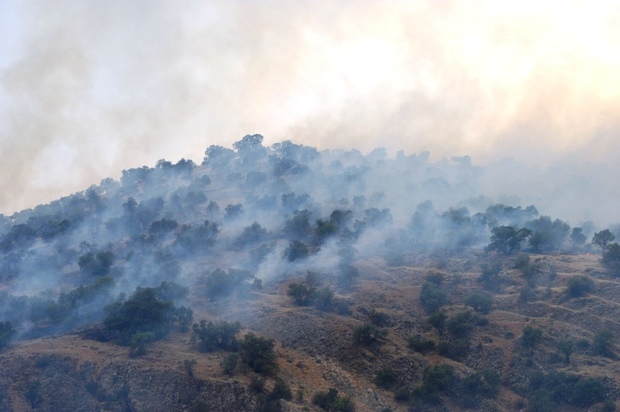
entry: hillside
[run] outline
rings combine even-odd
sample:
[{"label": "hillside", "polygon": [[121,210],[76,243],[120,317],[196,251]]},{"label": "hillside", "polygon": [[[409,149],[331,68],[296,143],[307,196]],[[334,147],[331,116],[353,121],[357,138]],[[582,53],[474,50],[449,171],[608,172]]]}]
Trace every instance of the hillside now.
[{"label": "hillside", "polygon": [[266,149],[259,134],[238,141],[232,150],[211,145],[203,163],[159,161],[156,166],[125,170],[119,183],[109,179],[83,192],[1,219],[0,238],[0,346],[0,410],[85,411],[189,410],[193,411],[350,410],[364,411],[431,410],[612,410],[619,396],[615,341],[620,306],[613,226],[603,245],[589,240],[605,237],[591,221],[576,228],[559,219],[539,214],[534,205],[504,205],[486,197],[478,168],[461,159],[431,165],[426,155],[388,157],[379,149],[366,156],[354,151],[323,151],[287,142]]}]

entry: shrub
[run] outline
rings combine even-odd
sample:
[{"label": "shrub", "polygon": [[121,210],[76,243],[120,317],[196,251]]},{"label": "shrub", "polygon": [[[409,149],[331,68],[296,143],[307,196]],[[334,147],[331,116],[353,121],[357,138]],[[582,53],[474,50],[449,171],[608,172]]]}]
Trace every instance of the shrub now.
[{"label": "shrub", "polygon": [[488,398],[493,398],[498,394],[500,385],[500,378],[499,373],[491,369],[484,369],[483,371],[474,373],[464,378],[462,382],[466,392],[473,395],[479,395]]},{"label": "shrub", "polygon": [[366,324],[359,326],[355,327],[353,331],[353,338],[356,343],[364,345],[369,346],[376,343],[381,343],[384,339],[387,334],[387,330],[383,329],[371,324]]},{"label": "shrub", "polygon": [[277,378],[274,387],[269,395],[269,400],[277,400],[281,399],[290,400],[293,398],[292,392],[288,384],[281,378]]},{"label": "shrub", "polygon": [[429,316],[428,320],[429,324],[430,324],[438,330],[440,334],[442,333],[445,327],[448,317],[444,312],[440,312],[438,311]]},{"label": "shrub", "polygon": [[310,250],[307,245],[302,242],[298,240],[293,240],[295,241],[290,242],[288,247],[284,250],[284,256],[290,263],[298,259],[303,259],[308,257]]},{"label": "shrub", "polygon": [[316,288],[305,286],[307,285],[296,283],[291,283],[288,290],[287,295],[291,296],[296,304],[300,306],[305,306],[309,305],[316,292]]},{"label": "shrub", "polygon": [[452,384],[454,380],[454,370],[452,366],[443,364],[441,364],[425,370],[423,374],[423,386],[430,392],[439,392],[447,390]]},{"label": "shrub", "polygon": [[476,280],[485,284],[485,285],[489,285],[496,280],[500,273],[502,269],[502,265],[500,261],[496,261],[490,264],[483,263],[480,266],[482,272],[481,275]]},{"label": "shrub", "polygon": [[146,354],[147,345],[155,340],[155,336],[153,332],[140,332],[132,335],[129,341],[129,353],[130,357],[137,357],[142,356]]},{"label": "shrub", "polygon": [[278,370],[277,357],[274,347],[275,345],[273,339],[259,337],[252,333],[248,333],[239,343],[241,356],[241,360],[252,368],[257,373],[268,375],[274,374]]},{"label": "shrub", "polygon": [[87,274],[95,276],[104,276],[108,274],[114,261],[114,254],[110,251],[108,251],[95,253],[89,252],[79,257],[78,262],[81,271]]},{"label": "shrub", "polygon": [[464,303],[469,306],[471,306],[475,311],[480,313],[487,314],[490,312],[493,301],[491,297],[485,294],[477,293],[473,293],[465,298]]},{"label": "shrub", "polygon": [[467,312],[462,312],[448,319],[447,324],[447,330],[454,338],[459,339],[469,339],[475,327],[478,323],[480,318],[471,311],[465,311]]},{"label": "shrub", "polygon": [[378,386],[386,390],[391,388],[397,381],[397,376],[394,370],[390,368],[383,368],[377,372],[374,379],[374,383]]},{"label": "shrub", "polygon": [[421,335],[416,335],[408,338],[408,347],[417,352],[424,353],[433,350],[435,346],[435,342],[432,340],[423,338]]},{"label": "shrub", "polygon": [[316,394],[313,398],[313,404],[318,406],[325,411],[332,412],[355,412],[355,405],[351,399],[351,398],[338,395],[338,389],[330,388],[328,392],[320,392]]},{"label": "shrub", "polygon": [[6,321],[4,322],[0,322],[0,350],[8,346],[15,333],[15,331],[10,321]]},{"label": "shrub", "polygon": [[116,333],[118,337],[117,341],[119,344],[128,345],[131,337],[137,333],[148,332],[152,332],[155,339],[159,339],[167,334],[171,320],[171,315],[174,309],[174,305],[170,301],[162,300],[159,296],[160,289],[152,288],[144,288],[138,287],[132,295],[125,301],[119,300],[110,305],[106,306],[105,310],[108,314],[104,320],[104,325],[108,331]]},{"label": "shrub", "polygon": [[420,302],[427,313],[430,314],[437,312],[447,301],[447,296],[445,292],[436,283],[426,282],[422,287],[420,298]]},{"label": "shrub", "polygon": [[542,330],[533,327],[529,325],[524,327],[522,331],[523,333],[522,337],[522,341],[525,347],[530,349],[537,345],[542,339]]},{"label": "shrub", "polygon": [[608,329],[604,329],[597,332],[592,342],[591,348],[593,354],[601,356],[613,356],[611,345],[612,346],[613,341],[613,333]]},{"label": "shrub", "polygon": [[580,297],[585,295],[592,291],[594,287],[594,283],[593,280],[585,276],[576,276],[569,279],[568,283],[567,292],[568,296],[572,298]]},{"label": "shrub", "polygon": [[220,366],[224,374],[229,376],[233,376],[237,367],[239,356],[237,353],[232,353],[228,355],[221,361]]},{"label": "shrub", "polygon": [[372,324],[381,327],[389,325],[390,321],[390,319],[389,315],[384,312],[376,310],[374,308],[369,311],[368,316],[369,319]]},{"label": "shrub", "polygon": [[217,350],[237,351],[238,347],[238,341],[236,336],[242,328],[240,322],[230,323],[225,321],[221,321],[216,323],[211,322],[207,323],[204,319],[198,324],[194,323],[192,327],[192,336],[191,340],[197,347],[200,352],[211,352]]}]

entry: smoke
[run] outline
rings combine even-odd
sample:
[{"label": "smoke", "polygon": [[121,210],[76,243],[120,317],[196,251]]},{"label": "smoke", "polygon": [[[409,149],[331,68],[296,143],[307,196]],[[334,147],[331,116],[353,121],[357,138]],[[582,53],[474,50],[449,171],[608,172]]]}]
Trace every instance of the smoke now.
[{"label": "smoke", "polygon": [[430,150],[433,159],[470,154],[476,163],[492,163],[507,155],[526,163],[547,166],[560,160],[567,164],[584,160],[614,162],[618,156],[619,58],[616,51],[620,45],[619,8],[609,3],[527,1],[515,3],[480,1],[473,3],[446,1],[345,1],[322,3],[306,1],[75,1],[4,1],[0,7],[0,37],[4,48],[0,61],[0,145],[5,171],[0,178],[0,211],[10,213],[80,190],[107,177],[118,178],[122,169],[153,163],[157,159],[200,158],[203,148],[211,144],[229,145],[247,133],[261,132],[269,144],[287,139],[321,148],[357,148],[365,152],[382,145],[392,153],[402,149],[410,153]]}]

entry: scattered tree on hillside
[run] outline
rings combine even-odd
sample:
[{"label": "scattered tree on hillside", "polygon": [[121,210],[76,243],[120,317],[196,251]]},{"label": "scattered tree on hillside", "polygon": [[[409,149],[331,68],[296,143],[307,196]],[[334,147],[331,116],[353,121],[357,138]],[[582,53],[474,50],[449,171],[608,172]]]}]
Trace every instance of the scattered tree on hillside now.
[{"label": "scattered tree on hillside", "polygon": [[605,230],[595,233],[592,239],[592,244],[599,246],[604,254],[607,249],[608,244],[614,240],[615,236],[609,229],[605,229]]},{"label": "scattered tree on hillside", "polygon": [[531,230],[524,228],[517,230],[511,226],[500,226],[492,229],[491,243],[484,249],[487,251],[496,251],[508,255],[520,249],[522,243],[532,234]]}]

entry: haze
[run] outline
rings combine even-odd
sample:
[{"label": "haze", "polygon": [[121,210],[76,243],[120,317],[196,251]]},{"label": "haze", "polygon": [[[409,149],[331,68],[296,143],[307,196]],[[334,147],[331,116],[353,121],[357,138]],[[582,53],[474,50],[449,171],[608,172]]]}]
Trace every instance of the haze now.
[{"label": "haze", "polygon": [[[549,2],[353,1],[324,2],[308,1],[48,1],[4,0],[0,5],[0,147],[4,172],[0,176],[0,212],[11,213],[88,187],[107,177],[119,178],[121,169],[152,164],[158,159],[190,158],[199,162],[206,147],[215,143],[229,147],[247,133],[263,133],[267,145],[287,139],[303,144],[323,148],[356,148],[366,152],[382,145],[389,153],[430,151],[433,160],[470,154],[474,163],[497,168],[504,156],[516,159],[520,185],[514,185],[515,196],[522,196],[532,184],[533,196],[552,193],[564,203],[564,218],[620,221],[613,205],[618,143],[620,44],[620,9],[611,2]],[[547,179],[544,186],[529,173],[534,171]],[[489,182],[490,188],[507,183],[503,182]]]}]

